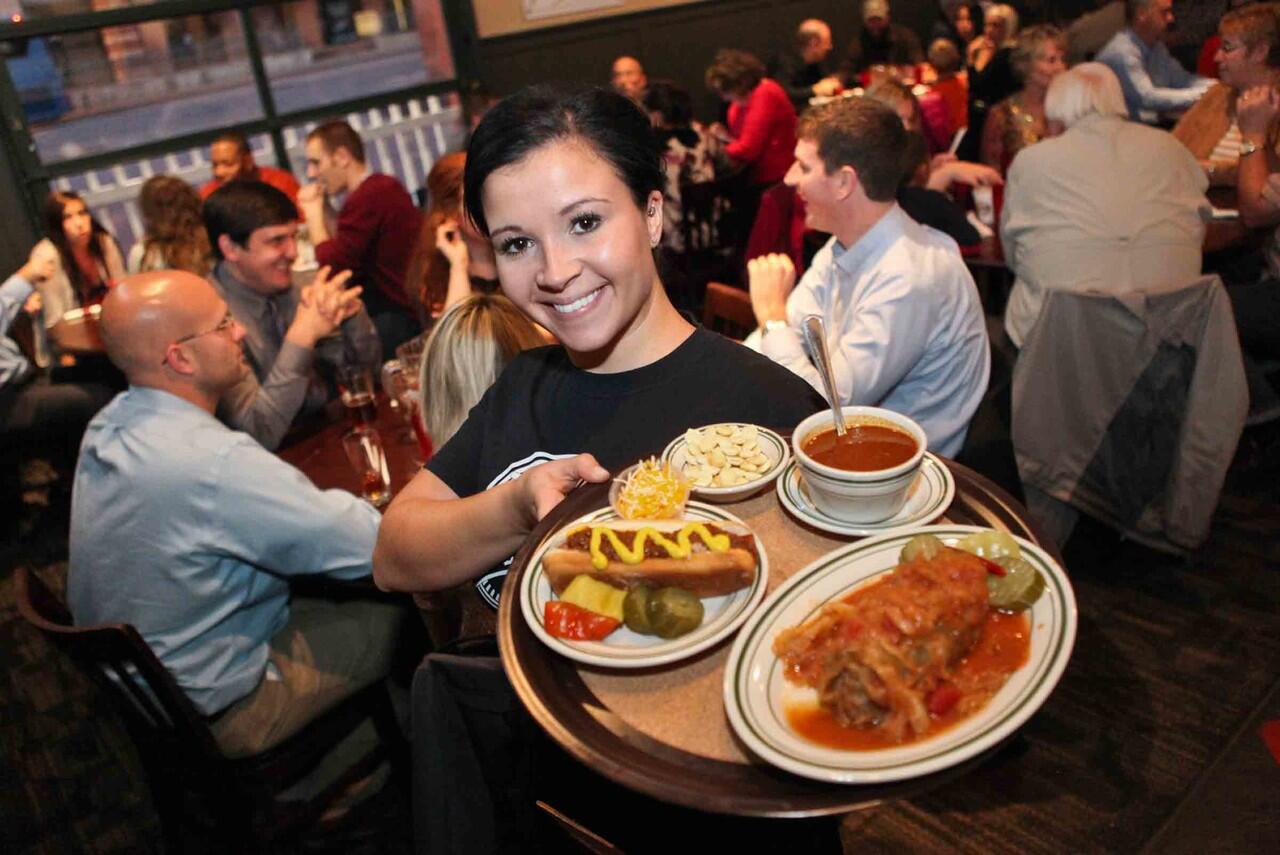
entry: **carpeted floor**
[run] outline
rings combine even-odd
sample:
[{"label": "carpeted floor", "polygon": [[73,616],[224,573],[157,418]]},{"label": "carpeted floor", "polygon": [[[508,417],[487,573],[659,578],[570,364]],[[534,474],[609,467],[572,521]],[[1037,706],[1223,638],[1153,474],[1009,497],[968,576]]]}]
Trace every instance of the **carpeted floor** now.
[{"label": "carpeted floor", "polygon": [[[1051,699],[1004,751],[978,770],[931,795],[847,820],[842,833],[848,852],[1134,852],[1176,834],[1178,852],[1280,852],[1275,823],[1257,815],[1275,802],[1257,797],[1259,787],[1280,793],[1280,765],[1265,759],[1254,723],[1276,718],[1277,679],[1280,674],[1280,427],[1248,431],[1221,502],[1210,543],[1186,562],[1152,553],[1085,521],[1065,551],[1080,607],[1079,634],[1071,665]],[[39,566],[46,578],[56,579],[65,542],[65,498],[55,489],[50,509],[30,514],[31,531],[6,550],[0,569],[0,653],[6,665],[6,687],[0,706],[0,850],[7,853],[98,853],[158,851],[158,826],[130,743],[92,687],[15,616],[9,568],[19,561]],[[350,835],[307,842],[306,851],[355,852],[407,851],[409,822],[401,800],[391,795],[354,819]],[[1214,794],[1213,823],[1199,807],[1206,788]]]}]

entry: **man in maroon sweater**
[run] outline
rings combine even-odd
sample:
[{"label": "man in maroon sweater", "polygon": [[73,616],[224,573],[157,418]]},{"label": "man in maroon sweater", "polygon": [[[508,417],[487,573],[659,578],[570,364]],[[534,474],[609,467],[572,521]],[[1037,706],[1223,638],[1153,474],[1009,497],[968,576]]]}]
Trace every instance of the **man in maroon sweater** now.
[{"label": "man in maroon sweater", "polygon": [[363,142],[347,122],[333,119],[318,126],[308,135],[305,150],[309,183],[298,192],[298,202],[319,264],[353,272],[352,283],[363,286],[363,300],[382,341],[384,359],[393,357],[395,347],[420,332],[415,296],[405,292],[405,273],[418,236],[421,215],[405,188],[392,176],[371,172],[365,161]]}]

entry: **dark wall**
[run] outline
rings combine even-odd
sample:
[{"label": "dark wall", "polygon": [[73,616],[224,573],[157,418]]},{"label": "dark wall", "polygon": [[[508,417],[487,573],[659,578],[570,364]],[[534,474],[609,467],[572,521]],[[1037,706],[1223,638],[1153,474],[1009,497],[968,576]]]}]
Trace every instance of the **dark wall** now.
[{"label": "dark wall", "polygon": [[38,236],[26,207],[18,172],[13,168],[12,157],[8,144],[9,140],[0,145],[0,282],[5,279],[25,263]]},{"label": "dark wall", "polygon": [[[807,17],[820,17],[832,25],[837,58],[861,25],[860,4],[855,0],[709,0],[703,3],[585,23],[558,29],[480,41],[475,49],[477,77],[496,95],[506,94],[529,82],[558,81],[607,83],[612,59],[623,54],[637,55],[651,78],[672,78],[687,87],[695,98],[695,111],[705,119],[717,115],[719,101],[703,86],[703,75],[718,47],[735,47],[753,51],[767,61],[771,53],[787,47],[797,24]],[[894,2],[895,17],[905,19],[921,12],[922,21],[931,21],[933,4],[927,0],[912,3]]]}]

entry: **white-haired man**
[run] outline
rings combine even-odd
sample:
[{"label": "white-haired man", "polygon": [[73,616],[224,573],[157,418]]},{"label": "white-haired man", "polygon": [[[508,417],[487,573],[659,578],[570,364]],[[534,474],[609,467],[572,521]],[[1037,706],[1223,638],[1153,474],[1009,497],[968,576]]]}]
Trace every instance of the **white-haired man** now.
[{"label": "white-haired man", "polygon": [[1119,81],[1106,65],[1086,62],[1057,76],[1048,89],[1045,108],[1047,118],[1065,125],[1066,132],[1020,151],[1012,163],[1006,181],[1000,230],[1006,262],[1017,277],[1005,312],[1005,328],[1014,345],[1021,347],[1036,320],[1047,288],[1117,293],[1192,281],[1200,272],[1204,227],[1200,213],[1206,202],[1207,177],[1193,156],[1168,133],[1128,121]]},{"label": "white-haired man", "polygon": [[1172,0],[1126,0],[1125,11],[1127,26],[1113,36],[1097,55],[1096,60],[1109,66],[1118,78],[1130,118],[1153,125],[1170,114],[1182,113],[1212,86],[1213,81],[1193,74],[1172,57],[1162,38],[1173,23]]}]

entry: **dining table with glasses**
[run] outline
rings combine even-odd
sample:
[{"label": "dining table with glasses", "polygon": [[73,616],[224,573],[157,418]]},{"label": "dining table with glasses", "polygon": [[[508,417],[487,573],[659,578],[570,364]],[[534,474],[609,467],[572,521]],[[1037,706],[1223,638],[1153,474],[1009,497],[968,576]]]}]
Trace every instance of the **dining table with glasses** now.
[{"label": "dining table with glasses", "polygon": [[[340,400],[333,400],[322,411],[305,419],[287,434],[277,456],[304,472],[319,489],[343,489],[360,496],[363,487],[360,476],[351,464],[343,445],[343,437],[356,427]],[[380,394],[375,398],[373,419],[361,423],[378,431],[385,454],[392,495],[398,493],[414,476],[422,464],[419,444],[408,422],[386,396]]]},{"label": "dining table with glasses", "polygon": [[[1055,547],[1044,539],[1022,505],[981,475],[953,461],[929,455],[900,524],[862,528],[830,519],[807,503],[793,466],[753,496],[728,504],[690,504],[690,515],[740,521],[753,533],[762,552],[760,591],[743,592],[745,620],[680,658],[625,661],[634,651],[612,652],[596,644],[583,646],[589,656],[547,637],[538,624],[538,606],[549,596],[541,579],[541,556],[560,530],[587,514],[609,514],[608,484],[581,486],[544,518],[515,557],[503,589],[497,629],[502,662],[520,700],[540,726],[571,756],[609,779],[664,802],[721,814],[761,817],[817,817],[864,810],[886,800],[910,798],[985,766],[983,774],[1016,775],[1022,752],[1004,750],[1010,743],[1041,738],[1031,714],[1048,695],[1069,658],[1075,627],[1075,605]],[[880,560],[928,522],[960,535],[975,526],[1006,531],[1035,545],[1060,591],[1030,619],[1044,644],[1032,656],[1029,678],[1010,700],[1000,696],[988,706],[999,707],[976,732],[924,740],[943,747],[907,752],[900,762],[844,764],[827,753],[788,745],[767,672],[768,642],[782,611],[815,607],[804,599],[805,578],[822,582],[829,566]],[[863,539],[855,531],[882,536]]]}]

